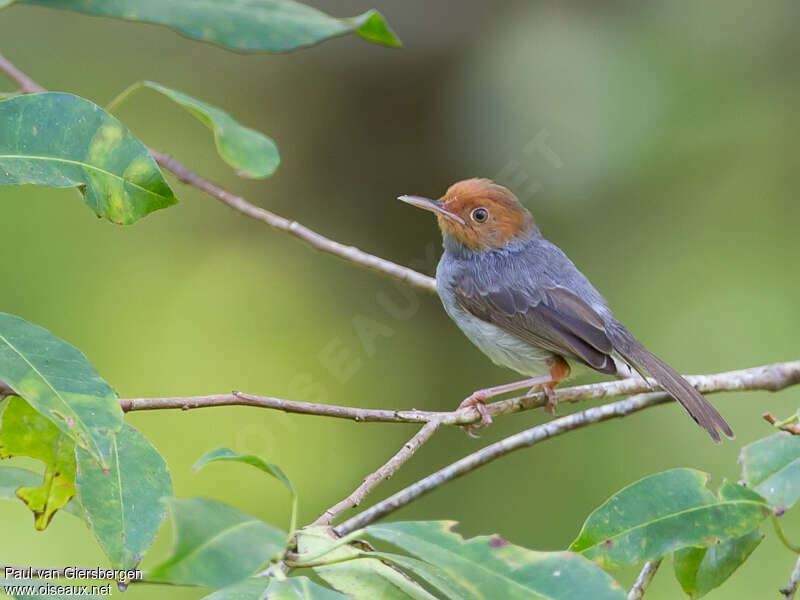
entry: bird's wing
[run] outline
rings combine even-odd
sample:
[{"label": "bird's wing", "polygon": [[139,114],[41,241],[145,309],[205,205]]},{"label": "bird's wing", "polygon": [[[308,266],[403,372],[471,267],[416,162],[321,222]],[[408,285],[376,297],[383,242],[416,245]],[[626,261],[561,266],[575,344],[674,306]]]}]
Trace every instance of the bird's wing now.
[{"label": "bird's wing", "polygon": [[575,359],[603,373],[616,374],[616,368],[611,354],[614,350],[613,344],[607,335],[603,318],[587,303],[569,289],[560,286],[531,288],[516,288],[485,281],[482,286],[476,278],[464,277],[456,280],[453,287],[457,301],[461,307],[480,319],[493,324],[522,340],[566,357]]}]

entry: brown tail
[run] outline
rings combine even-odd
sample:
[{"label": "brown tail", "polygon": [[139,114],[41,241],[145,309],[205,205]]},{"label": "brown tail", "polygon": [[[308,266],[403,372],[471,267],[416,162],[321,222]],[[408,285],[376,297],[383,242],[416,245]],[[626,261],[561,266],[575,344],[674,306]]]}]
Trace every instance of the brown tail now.
[{"label": "brown tail", "polygon": [[634,367],[648,372],[659,384],[666,391],[678,401],[695,421],[709,433],[716,444],[720,442],[719,430],[733,440],[734,435],[730,427],[713,406],[685,379],[668,365],[650,352],[620,323],[616,322],[607,327],[607,333],[613,344],[616,351]]}]

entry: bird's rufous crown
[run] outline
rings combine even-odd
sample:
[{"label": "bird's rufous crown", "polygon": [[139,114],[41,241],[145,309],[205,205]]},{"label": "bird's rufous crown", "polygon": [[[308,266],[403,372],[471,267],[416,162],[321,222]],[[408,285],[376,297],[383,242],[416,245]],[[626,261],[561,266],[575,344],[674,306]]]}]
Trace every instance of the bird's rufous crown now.
[{"label": "bird's rufous crown", "polygon": [[[443,234],[453,236],[466,246],[474,250],[482,250],[505,247],[511,240],[527,237],[535,226],[532,215],[509,189],[488,179],[473,178],[458,182],[449,187],[446,194],[437,202],[444,211],[436,213],[439,226]],[[452,218],[448,215],[456,215],[459,219]]]}]

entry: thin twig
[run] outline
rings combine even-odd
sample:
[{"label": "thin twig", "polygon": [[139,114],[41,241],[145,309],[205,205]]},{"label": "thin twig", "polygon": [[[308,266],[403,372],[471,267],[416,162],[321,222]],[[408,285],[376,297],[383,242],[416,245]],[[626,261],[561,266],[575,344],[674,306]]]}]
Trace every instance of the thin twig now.
[{"label": "thin twig", "polygon": [[658,559],[658,560],[646,562],[638,576],[627,597],[627,600],[641,600],[645,594],[663,559]]},{"label": "thin twig", "polygon": [[47,91],[41,86],[27,75],[21,71],[0,53],[0,70],[4,71],[5,73],[19,85],[20,90],[24,93],[35,93]]},{"label": "thin twig", "polygon": [[[422,423],[436,420],[443,425],[463,425],[472,423],[480,419],[477,410],[469,408],[448,412],[409,410],[371,409],[296,401],[236,392],[229,394],[200,396],[120,399],[121,406],[125,412],[146,410],[179,409],[185,410],[217,406],[243,405],[260,407],[288,412],[348,419],[361,422]],[[764,390],[776,391],[800,382],[800,361],[793,361],[713,374],[699,375],[689,375],[685,378],[702,393],[707,394],[726,391]],[[639,376],[631,378],[553,390],[552,398],[557,403],[568,403],[642,393],[653,389]],[[544,406],[548,400],[543,393],[536,393],[529,396],[515,397],[490,403],[487,408],[493,417],[507,415]],[[651,379],[650,384],[657,385]]]},{"label": "thin twig", "polygon": [[634,397],[592,408],[559,418],[508,437],[481,449],[443,468],[407,487],[334,528],[336,535],[344,535],[355,529],[359,529],[397,510],[440,486],[512,452],[592,424],[623,417],[633,413],[672,400],[669,396],[662,392],[635,395]]},{"label": "thin twig", "polygon": [[[174,174],[179,180],[204,192],[242,214],[304,241],[313,247],[365,268],[393,277],[425,291],[432,292],[436,290],[435,279],[409,268],[365,252],[353,246],[342,244],[324,236],[295,221],[290,220],[252,204],[242,197],[228,191],[189,169],[170,155],[151,149],[150,153],[159,165]],[[0,54],[0,69],[17,82],[23,92],[27,93],[47,91]]]},{"label": "thin twig", "polygon": [[357,507],[370,492],[382,481],[389,478],[426,442],[432,437],[439,427],[439,421],[433,420],[426,423],[393,457],[377,470],[366,477],[363,481],[350,495],[322,513],[312,525],[330,525],[337,516],[348,509]]},{"label": "thin twig", "polygon": [[800,557],[796,563],[787,584],[784,588],[780,589],[780,593],[784,596],[785,600],[791,600],[794,598],[800,583]]},{"label": "thin twig", "polygon": [[310,229],[295,221],[290,220],[257,206],[213,183],[189,169],[167,154],[151,150],[151,154],[162,167],[171,172],[181,181],[198,189],[213,197],[242,214],[304,241],[316,249],[332,254],[347,261],[366,268],[393,277],[425,291],[435,292],[436,288],[435,279],[409,268],[365,252],[356,247],[343,244],[330,239]]},{"label": "thin twig", "polygon": [[790,422],[779,422],[771,413],[767,412],[762,414],[762,418],[770,424],[783,431],[785,431],[794,435],[800,435],[800,425],[794,424]]}]

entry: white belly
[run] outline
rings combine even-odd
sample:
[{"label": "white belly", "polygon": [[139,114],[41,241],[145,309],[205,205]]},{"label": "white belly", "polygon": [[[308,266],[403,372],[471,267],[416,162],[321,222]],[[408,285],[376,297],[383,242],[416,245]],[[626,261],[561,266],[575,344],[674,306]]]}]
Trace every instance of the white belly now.
[{"label": "white belly", "polygon": [[556,356],[549,351],[529,344],[504,331],[496,326],[481,320],[461,308],[454,299],[442,296],[443,305],[447,313],[470,340],[497,365],[509,368],[529,377],[535,377],[549,373],[548,362]]}]

